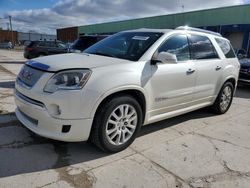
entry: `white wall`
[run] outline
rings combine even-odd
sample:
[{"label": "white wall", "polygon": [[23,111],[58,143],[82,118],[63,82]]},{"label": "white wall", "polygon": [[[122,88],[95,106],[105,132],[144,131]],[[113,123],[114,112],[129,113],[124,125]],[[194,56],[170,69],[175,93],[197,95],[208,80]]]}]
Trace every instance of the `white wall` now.
[{"label": "white wall", "polygon": [[56,39],[56,35],[38,34],[40,33],[26,33],[18,32],[18,40],[21,41],[34,41],[45,40],[45,38],[48,42],[50,40],[54,40]]}]

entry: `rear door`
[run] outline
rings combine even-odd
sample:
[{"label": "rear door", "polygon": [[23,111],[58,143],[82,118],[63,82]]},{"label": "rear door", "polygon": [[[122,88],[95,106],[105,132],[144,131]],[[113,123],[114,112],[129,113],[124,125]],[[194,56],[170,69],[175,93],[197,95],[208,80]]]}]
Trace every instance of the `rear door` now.
[{"label": "rear door", "polygon": [[215,94],[217,89],[218,84],[222,78],[222,73],[223,67],[222,60],[220,59],[218,54],[211,41],[207,36],[199,35],[189,35],[189,39],[191,47],[191,57],[194,63],[197,70],[197,74],[196,85],[194,93],[194,98],[198,103],[203,102],[210,101]]}]

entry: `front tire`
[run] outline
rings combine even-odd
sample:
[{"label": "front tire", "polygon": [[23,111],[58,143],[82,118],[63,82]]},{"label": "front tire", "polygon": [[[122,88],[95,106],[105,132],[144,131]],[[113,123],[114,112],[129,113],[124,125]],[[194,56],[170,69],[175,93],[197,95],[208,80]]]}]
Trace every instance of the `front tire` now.
[{"label": "front tire", "polygon": [[141,127],[142,123],[142,111],[140,106],[138,102],[132,97],[128,95],[124,95],[110,99],[103,104],[98,110],[95,117],[92,130],[91,132],[90,139],[95,145],[104,151],[109,152],[118,152],[128,147],[135,139],[137,134]]},{"label": "front tire", "polygon": [[226,113],[229,109],[231,105],[233,99],[234,87],[232,83],[230,82],[226,82],[222,87],[219,94],[218,95],[215,102],[212,107],[213,111],[218,114],[222,114]]}]

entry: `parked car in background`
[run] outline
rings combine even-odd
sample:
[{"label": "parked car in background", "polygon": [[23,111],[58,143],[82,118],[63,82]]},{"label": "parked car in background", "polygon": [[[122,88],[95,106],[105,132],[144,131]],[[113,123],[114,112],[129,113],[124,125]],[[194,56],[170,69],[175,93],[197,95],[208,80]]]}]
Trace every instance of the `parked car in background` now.
[{"label": "parked car in background", "polygon": [[69,51],[70,52],[81,52],[89,47],[105,38],[109,36],[107,35],[84,35],[86,36],[81,36],[70,46]]},{"label": "parked car in background", "polygon": [[24,57],[28,59],[34,58],[42,56],[46,56],[49,55],[66,53],[68,52],[68,48],[63,42],[55,41],[32,41],[25,47],[24,52]]},{"label": "parked car in background", "polygon": [[239,80],[238,79],[239,83],[245,84],[249,84],[250,86],[250,58],[244,58],[239,60],[241,67],[240,69]]},{"label": "parked car in background", "polygon": [[10,42],[2,42],[4,43],[0,43],[0,48],[3,49],[12,49],[13,47],[12,43]]},{"label": "parked car in background", "polygon": [[73,142],[74,141],[84,141],[89,139],[102,150],[110,152],[118,152],[128,147],[135,139],[142,125],[153,123],[205,107],[209,106],[218,114],[223,114],[227,112],[231,105],[238,79],[239,71],[239,63],[229,41],[219,34],[204,30],[186,27],[182,27],[174,30],[160,29],[142,29],[126,31],[115,34],[91,46],[82,53],[74,53],[38,58],[27,62],[22,68],[17,77],[15,86],[16,116],[28,129],[42,136],[58,140]]},{"label": "parked car in background", "polygon": [[249,55],[248,55],[246,50],[244,49],[235,49],[235,54],[237,55],[238,59],[241,59],[249,57]]}]

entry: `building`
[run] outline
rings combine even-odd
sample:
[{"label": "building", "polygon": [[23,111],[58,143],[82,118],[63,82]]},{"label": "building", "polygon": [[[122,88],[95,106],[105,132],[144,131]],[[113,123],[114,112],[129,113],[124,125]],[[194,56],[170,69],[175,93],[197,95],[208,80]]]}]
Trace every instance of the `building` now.
[{"label": "building", "polygon": [[[11,41],[12,43],[12,39],[15,44],[18,42],[17,35],[17,31],[10,32],[12,31],[9,30],[0,30],[0,43],[7,42]],[[13,40],[12,38],[13,36]]]},{"label": "building", "polygon": [[67,28],[57,29],[57,39],[62,41],[65,42],[73,42],[78,36],[78,28],[76,27],[71,27]]},{"label": "building", "polygon": [[[14,44],[19,44],[19,41],[22,45],[25,41],[32,41],[45,40],[49,41],[54,40],[52,41],[56,40],[56,35],[41,34],[37,33],[25,33],[21,32],[13,31],[13,40]],[[0,30],[0,43],[7,42],[11,41],[12,43],[12,32],[9,30]]]},{"label": "building", "polygon": [[56,40],[57,36],[56,38],[56,35],[42,34],[38,33],[34,33],[30,32],[31,33],[18,32],[18,41],[22,43],[24,43],[26,41],[40,41],[38,40],[42,41],[40,40],[44,41],[44,40],[48,41],[52,41]]},{"label": "building", "polygon": [[87,34],[106,34],[118,32],[124,30],[134,29],[141,28],[175,28],[182,25],[187,25],[193,27],[198,27],[204,29],[206,29],[220,33],[231,41],[235,49],[245,49],[249,54],[250,48],[250,36],[249,38],[250,30],[250,5],[238,5],[240,6],[235,6],[219,8],[196,11],[181,13],[151,17],[122,21],[81,26],[72,28],[66,28],[57,30],[57,36],[59,40],[66,41],[61,37],[61,33],[73,33],[77,29],[77,34],[70,38],[73,40],[77,38],[77,36]]}]

